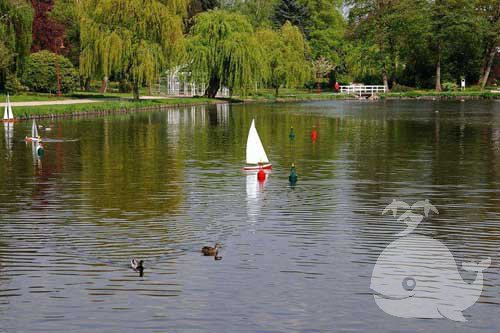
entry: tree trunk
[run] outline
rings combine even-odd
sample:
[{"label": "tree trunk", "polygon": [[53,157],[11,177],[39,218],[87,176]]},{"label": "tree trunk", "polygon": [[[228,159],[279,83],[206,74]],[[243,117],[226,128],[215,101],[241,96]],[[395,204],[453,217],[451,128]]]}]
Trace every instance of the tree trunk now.
[{"label": "tree trunk", "polygon": [[134,100],[139,100],[139,86],[138,82],[134,82],[133,85],[133,96]]},{"label": "tree trunk", "polygon": [[108,81],[108,77],[106,76],[104,76],[101,82],[101,86],[100,91],[101,94],[105,94],[107,91]]},{"label": "tree trunk", "polygon": [[393,64],[392,65],[392,71],[390,79],[390,86],[391,90],[397,83],[396,82],[396,77],[398,66],[397,60],[394,60]]},{"label": "tree trunk", "polygon": [[90,78],[86,78],[85,81],[84,87],[85,91],[90,91],[91,87],[91,80]]},{"label": "tree trunk", "polygon": [[438,42],[438,47],[437,51],[438,53],[437,57],[436,72],[436,81],[435,88],[436,92],[441,92],[442,88],[441,90],[441,44],[442,43]]},{"label": "tree trunk", "polygon": [[496,52],[496,48],[494,47],[492,47],[488,55],[487,63],[486,64],[483,75],[480,82],[481,86],[481,89],[484,89],[487,83],[492,66],[494,58]]},{"label": "tree trunk", "polygon": [[216,76],[212,76],[209,81],[208,87],[207,88],[205,92],[205,97],[211,98],[215,98],[220,87],[220,79]]},{"label": "tree trunk", "polygon": [[389,91],[388,79],[386,67],[385,62],[383,65],[382,74],[383,80],[383,84],[387,92],[388,91]]}]

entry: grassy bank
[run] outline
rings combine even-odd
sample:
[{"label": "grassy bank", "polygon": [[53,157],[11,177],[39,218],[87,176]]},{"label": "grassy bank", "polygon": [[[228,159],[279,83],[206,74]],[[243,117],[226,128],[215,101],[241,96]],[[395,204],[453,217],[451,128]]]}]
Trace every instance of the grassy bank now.
[{"label": "grassy bank", "polygon": [[[10,97],[10,101],[13,102],[24,102],[53,101],[65,100],[71,98],[70,96],[64,96],[58,97],[54,95],[45,94],[41,93],[40,94],[36,94],[32,93],[34,94],[25,94],[11,95]],[[6,98],[6,94],[0,94],[0,102],[5,102]]]},{"label": "grassy bank", "polygon": [[257,93],[251,94],[247,96],[240,98],[242,102],[292,102],[309,101],[328,100],[349,99],[353,99],[354,97],[348,94],[343,94],[331,92],[314,92],[298,90],[289,90],[282,92],[281,91],[277,98],[272,92],[268,91],[264,91]]},{"label": "grassy bank", "polygon": [[496,93],[491,91],[471,90],[457,91],[437,92],[434,90],[413,90],[405,92],[391,92],[379,94],[380,98],[385,99],[451,99],[500,99],[500,93]]},{"label": "grassy bank", "polygon": [[[358,99],[356,95],[336,93],[329,91],[318,93],[314,91],[286,89],[281,90],[278,97],[275,96],[273,91],[264,89],[251,94],[244,98],[240,98],[244,102],[297,102],[304,101]],[[391,92],[377,94],[382,99],[500,99],[500,93],[489,90],[483,90],[472,88],[462,91],[437,92],[434,90],[412,90],[404,92]]]},{"label": "grassy bank", "polygon": [[121,100],[105,101],[96,103],[82,104],[55,105],[29,106],[15,107],[14,112],[17,118],[25,119],[35,117],[54,117],[68,115],[95,114],[101,114],[117,112],[121,112],[141,109],[146,110],[151,109],[157,109],[163,106],[179,106],[207,104],[212,104],[222,101],[215,99],[192,97],[194,98],[174,98],[168,99],[146,100],[135,101],[131,100]]}]

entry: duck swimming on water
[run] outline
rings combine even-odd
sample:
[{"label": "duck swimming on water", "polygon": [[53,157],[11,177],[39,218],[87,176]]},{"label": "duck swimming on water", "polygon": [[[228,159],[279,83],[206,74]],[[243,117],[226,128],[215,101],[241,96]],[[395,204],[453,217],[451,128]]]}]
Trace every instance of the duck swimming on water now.
[{"label": "duck swimming on water", "polygon": [[219,247],[220,249],[220,244],[217,242],[216,242],[214,247],[206,246],[203,247],[201,251],[205,256],[213,256],[217,257],[218,251]]},{"label": "duck swimming on water", "polygon": [[131,268],[135,271],[140,273],[141,278],[142,277],[144,269],[143,264],[143,260],[138,260],[134,258],[133,258],[130,263]]}]

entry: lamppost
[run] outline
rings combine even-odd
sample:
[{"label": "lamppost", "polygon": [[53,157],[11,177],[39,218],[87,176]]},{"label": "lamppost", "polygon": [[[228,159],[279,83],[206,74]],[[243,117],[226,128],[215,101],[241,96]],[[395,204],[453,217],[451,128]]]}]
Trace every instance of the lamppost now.
[{"label": "lamppost", "polygon": [[60,69],[58,59],[58,51],[59,49],[63,49],[65,48],[63,42],[64,41],[60,38],[56,38],[55,41],[54,49],[55,57],[56,73],[57,85],[57,91],[56,93],[58,97],[61,95],[60,88]]}]

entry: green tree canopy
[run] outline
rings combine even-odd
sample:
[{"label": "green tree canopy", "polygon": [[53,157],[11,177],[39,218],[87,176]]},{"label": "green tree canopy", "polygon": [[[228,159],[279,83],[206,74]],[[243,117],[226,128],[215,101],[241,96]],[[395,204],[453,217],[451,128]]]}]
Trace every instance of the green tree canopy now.
[{"label": "green tree canopy", "polygon": [[342,1],[336,0],[304,0],[311,14],[311,23],[308,41],[311,48],[313,58],[317,59],[324,56],[334,67],[338,67],[343,60],[344,37],[346,25],[342,12]]},{"label": "green tree canopy", "polygon": [[278,0],[274,8],[274,12],[272,18],[275,27],[279,28],[288,21],[293,25],[298,27],[308,38],[310,29],[312,23],[311,18],[311,13],[309,8],[306,4],[302,3],[298,0]]},{"label": "green tree canopy", "polygon": [[251,25],[243,15],[229,12],[224,10],[215,10],[202,13],[195,17],[195,23],[190,32],[187,42],[187,51],[189,67],[195,81],[208,83],[205,95],[209,97],[215,97],[220,86],[227,86],[231,91],[238,89],[244,94],[257,83],[262,82],[266,75],[262,50]]},{"label": "green tree canopy", "polygon": [[290,22],[286,22],[279,31],[275,31],[268,28],[257,31],[257,38],[261,43],[265,55],[267,76],[266,83],[274,89],[277,97],[281,86],[294,87],[304,83],[311,75],[310,65],[308,61],[309,55],[309,48],[300,30],[296,27],[291,25]]},{"label": "green tree canopy", "polygon": [[83,0],[79,7],[80,19],[80,38],[81,42],[80,69],[81,74],[86,77],[97,76],[121,75],[132,83],[135,100],[139,98],[139,87],[144,83],[150,84],[159,76],[161,71],[170,67],[182,58],[183,50],[182,17],[186,16],[187,6],[187,0],[131,0],[127,1],[115,0]]}]

